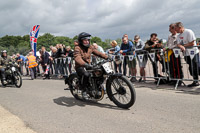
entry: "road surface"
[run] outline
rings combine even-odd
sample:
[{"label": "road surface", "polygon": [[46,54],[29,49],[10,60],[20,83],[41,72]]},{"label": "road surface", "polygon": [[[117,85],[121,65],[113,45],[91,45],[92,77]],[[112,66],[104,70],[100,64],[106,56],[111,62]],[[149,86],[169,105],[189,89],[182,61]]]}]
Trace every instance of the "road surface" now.
[{"label": "road surface", "polygon": [[28,127],[39,133],[113,133],[161,133],[165,132],[174,133],[200,133],[200,87],[192,89],[185,87],[181,88],[177,91],[173,90],[173,88],[169,86],[160,86],[157,88],[153,83],[143,84],[136,83],[136,104],[128,110],[121,109],[115,106],[110,100],[105,98],[98,103],[92,102],[83,102],[75,100],[72,96],[69,91],[65,91],[66,86],[64,85],[64,81],[60,80],[45,80],[37,79],[32,81],[24,77],[22,88],[9,87],[3,88],[0,85],[0,105],[21,119],[25,124]]}]

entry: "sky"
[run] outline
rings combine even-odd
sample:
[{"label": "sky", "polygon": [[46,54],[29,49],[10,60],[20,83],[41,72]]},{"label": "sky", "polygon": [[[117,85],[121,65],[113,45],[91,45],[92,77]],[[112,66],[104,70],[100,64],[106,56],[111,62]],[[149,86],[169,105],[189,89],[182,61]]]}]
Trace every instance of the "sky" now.
[{"label": "sky", "polygon": [[121,38],[125,33],[129,35],[129,39],[133,39],[136,34],[140,36],[142,40],[148,40],[151,33],[157,33],[159,38],[167,39],[169,32],[168,28],[170,23],[178,22],[182,22],[185,28],[192,29],[197,37],[200,37],[200,9],[199,5],[200,1],[196,0],[164,0],[166,1],[160,0],[0,0],[0,37],[7,35],[20,35],[22,36],[28,34],[33,26],[38,24],[41,25],[39,35],[46,33],[50,33],[56,36],[62,36],[73,37],[82,32],[88,32],[93,36],[97,36],[103,39],[114,39]]}]

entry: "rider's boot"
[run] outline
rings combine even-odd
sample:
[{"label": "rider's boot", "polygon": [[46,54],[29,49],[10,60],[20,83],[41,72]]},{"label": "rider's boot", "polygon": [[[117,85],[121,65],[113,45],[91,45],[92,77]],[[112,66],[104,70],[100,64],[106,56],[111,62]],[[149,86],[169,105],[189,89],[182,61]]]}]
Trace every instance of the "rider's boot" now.
[{"label": "rider's boot", "polygon": [[89,98],[85,87],[81,87],[82,93],[82,95],[83,99],[88,100]]}]

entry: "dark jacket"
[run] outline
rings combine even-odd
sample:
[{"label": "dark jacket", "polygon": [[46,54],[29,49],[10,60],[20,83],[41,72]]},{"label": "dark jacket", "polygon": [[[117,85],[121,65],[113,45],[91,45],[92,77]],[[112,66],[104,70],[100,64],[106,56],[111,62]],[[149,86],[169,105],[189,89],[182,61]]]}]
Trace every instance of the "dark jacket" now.
[{"label": "dark jacket", "polygon": [[151,46],[155,43],[150,40],[148,40],[145,44],[145,50],[149,51],[149,53],[152,49],[156,49],[161,48],[164,46],[158,47],[157,46],[153,47]]},{"label": "dark jacket", "polygon": [[0,68],[4,67],[10,62],[12,62],[12,60],[10,56],[6,56],[8,57],[0,57]]},{"label": "dark jacket", "polygon": [[66,52],[66,56],[71,57],[73,57],[73,51],[71,50],[67,51]]},{"label": "dark jacket", "polygon": [[42,53],[41,58],[41,65],[49,64],[49,56],[50,56],[48,52],[46,50],[45,53]]},{"label": "dark jacket", "polygon": [[64,47],[63,49],[59,48],[57,51],[57,53],[56,57],[59,58],[64,57],[66,54],[66,49]]},{"label": "dark jacket", "polygon": [[133,45],[134,44],[130,41],[128,41],[128,44],[126,44],[122,43],[120,49],[121,50],[123,50],[123,55],[129,55],[132,49]]}]

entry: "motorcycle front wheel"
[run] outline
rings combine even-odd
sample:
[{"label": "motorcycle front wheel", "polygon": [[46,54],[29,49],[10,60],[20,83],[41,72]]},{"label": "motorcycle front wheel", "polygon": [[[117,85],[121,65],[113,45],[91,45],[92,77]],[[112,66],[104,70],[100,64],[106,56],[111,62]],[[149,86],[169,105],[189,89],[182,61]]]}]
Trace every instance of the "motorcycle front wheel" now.
[{"label": "motorcycle front wheel", "polygon": [[22,78],[20,73],[18,72],[14,72],[14,76],[13,74],[14,77],[14,81],[15,79],[14,83],[17,88],[20,88],[22,85]]},{"label": "motorcycle front wheel", "polygon": [[127,77],[123,76],[113,76],[113,77],[109,79],[107,84],[106,87],[107,92],[109,99],[115,103],[118,107],[126,109],[130,108],[135,102],[136,98],[136,93],[133,85]]}]

